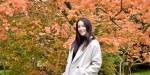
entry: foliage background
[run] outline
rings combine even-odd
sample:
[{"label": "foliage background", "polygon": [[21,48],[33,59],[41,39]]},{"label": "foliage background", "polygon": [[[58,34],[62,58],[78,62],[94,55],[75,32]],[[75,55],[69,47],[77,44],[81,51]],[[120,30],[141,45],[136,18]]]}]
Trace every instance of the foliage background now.
[{"label": "foliage background", "polygon": [[[114,74],[115,75],[120,74],[120,72],[124,72],[128,75],[131,68],[135,63],[142,63],[140,64],[150,63],[150,27],[149,29],[150,23],[150,0],[85,0],[87,1],[81,0],[0,0],[0,60],[0,69],[9,70],[11,75],[60,75],[64,70],[66,64],[66,60],[68,52],[68,49],[75,36],[74,25],[77,19],[81,17],[86,17],[91,20],[93,27],[94,31],[93,31],[95,35],[99,41],[102,47],[103,57],[103,61],[102,68],[99,74],[102,75],[110,75]],[[122,67],[119,66],[122,65]]]}]

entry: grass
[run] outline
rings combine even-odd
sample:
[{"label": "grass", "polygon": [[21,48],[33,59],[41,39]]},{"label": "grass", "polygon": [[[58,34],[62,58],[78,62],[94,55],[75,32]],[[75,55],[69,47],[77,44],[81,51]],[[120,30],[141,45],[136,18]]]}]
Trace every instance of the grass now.
[{"label": "grass", "polygon": [[150,70],[139,70],[141,71],[137,71],[131,74],[132,75],[150,75]]}]

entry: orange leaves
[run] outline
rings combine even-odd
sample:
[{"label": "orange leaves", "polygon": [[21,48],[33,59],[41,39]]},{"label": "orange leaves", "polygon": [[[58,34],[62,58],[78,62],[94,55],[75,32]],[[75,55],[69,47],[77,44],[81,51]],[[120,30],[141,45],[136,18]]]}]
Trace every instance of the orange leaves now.
[{"label": "orange leaves", "polygon": [[[75,16],[88,16],[88,18],[92,18],[92,22],[93,20],[94,24],[98,24],[99,20],[101,22],[105,21],[106,23],[110,17],[114,17],[114,20],[118,25],[115,26],[114,23],[110,23],[110,26],[106,27],[106,29],[110,30],[107,34],[107,30],[106,33],[106,35],[99,36],[97,36],[102,38],[98,38],[102,44],[104,43],[105,48],[104,50],[111,52],[115,52],[120,48],[122,47],[129,46],[133,51],[132,46],[133,44],[138,43],[142,41],[142,43],[149,44],[149,41],[147,41],[149,37],[149,34],[142,33],[142,26],[144,26],[140,23],[143,21],[147,23],[149,23],[150,19],[149,18],[149,11],[148,6],[145,10],[145,5],[147,6],[149,5],[149,1],[147,0],[122,0],[122,4],[121,5],[121,0],[87,0],[86,2],[83,0],[72,0],[70,1],[73,8],[68,16],[67,15],[68,19],[72,19]],[[90,12],[87,15],[87,11],[83,11],[86,10],[90,10],[92,9],[94,11]],[[133,16],[135,21],[135,22],[133,22],[129,18]],[[98,12],[97,10],[96,12],[95,8],[99,8]],[[134,16],[132,15],[136,15],[134,14],[142,14],[140,15]],[[121,28],[119,29],[116,28],[116,31],[115,28],[117,26]],[[102,18],[101,16],[105,17],[104,19],[100,19]],[[95,12],[99,14],[97,15],[95,15]],[[82,13],[78,13],[78,9],[80,12]],[[80,14],[78,15],[74,14],[76,13]],[[113,28],[111,30],[111,27],[115,27]],[[116,16],[117,13],[119,13],[118,15]],[[97,6],[94,5],[97,4]],[[119,12],[121,10],[120,14]],[[135,23],[137,22],[138,20],[138,23]],[[113,30],[115,31],[110,31]],[[104,32],[105,34],[105,31]],[[134,51],[133,52],[134,54]]]},{"label": "orange leaves", "polygon": [[72,36],[68,38],[70,39],[66,40],[68,41],[64,43],[63,46],[64,48],[69,49],[70,48],[73,41],[74,41],[75,35]]},{"label": "orange leaves", "polygon": [[126,31],[132,33],[136,32],[136,30],[137,32],[139,27],[140,29],[140,26],[129,22],[126,22],[126,24],[122,25],[122,30],[126,32]]},{"label": "orange leaves", "polygon": [[54,23],[51,27],[45,27],[44,31],[47,33],[52,33],[54,35],[58,36],[60,32],[60,25],[59,27],[58,23]]},{"label": "orange leaves", "polygon": [[144,4],[143,7],[144,8],[150,10],[149,7],[150,9],[150,0],[142,0]]},{"label": "orange leaves", "polygon": [[129,42],[130,44],[132,40],[132,42],[138,42],[139,41],[139,37],[141,37],[143,33],[142,32],[140,29],[139,31],[140,25],[136,24],[138,25],[128,22],[127,21],[125,25],[124,23],[121,27],[123,28],[119,31],[117,31],[117,35],[118,33],[120,37],[121,36],[131,41]]},{"label": "orange leaves", "polygon": [[70,29],[68,24],[64,24],[61,26],[57,23],[56,22],[49,27],[45,27],[44,30],[45,33],[50,34],[52,35],[61,37],[66,38],[68,37],[68,35],[67,31]]},{"label": "orange leaves", "polygon": [[86,0],[81,0],[81,4],[80,2],[81,6],[81,8],[85,9],[89,9],[90,8],[94,9],[94,4],[95,6],[94,0],[88,0],[84,1]]},{"label": "orange leaves", "polygon": [[61,31],[61,28],[59,24],[58,23],[54,23],[51,27],[50,31],[51,31],[52,34],[58,36]]},{"label": "orange leaves", "polygon": [[68,34],[67,31],[66,31],[63,29],[61,29],[60,35],[62,36],[60,37],[67,38],[68,38]]},{"label": "orange leaves", "polygon": [[[71,35],[74,31],[73,31],[74,30],[73,27],[69,27],[69,24],[66,23],[62,24],[62,26],[59,25],[58,23],[55,22],[53,25],[51,25],[50,27],[45,27],[45,29],[44,29],[45,33],[50,34],[50,35],[53,35],[57,37],[68,38],[69,37],[69,39],[63,45],[64,48],[69,48],[75,37],[75,36],[71,36]],[[70,35],[69,35],[70,34]],[[71,36],[71,37],[70,36]],[[64,40],[63,41],[64,41]]]},{"label": "orange leaves", "polygon": [[[69,1],[73,10],[82,11],[90,11],[95,10],[95,8],[96,0],[85,0],[87,1],[83,0],[72,0],[70,1]],[[65,5],[62,3],[60,3],[64,5],[61,5],[61,6]],[[62,8],[63,7],[61,7],[61,8]],[[64,9],[65,9],[65,8],[64,7]]]},{"label": "orange leaves", "polygon": [[1,7],[0,12],[1,13],[3,13],[9,16],[13,16],[15,12],[17,12],[21,10],[22,11],[25,13],[26,16],[27,14],[28,0],[8,0],[4,2],[5,3],[0,4],[0,9]]},{"label": "orange leaves", "polygon": [[140,55],[140,53],[141,49],[139,45],[137,44],[133,44],[133,46],[128,52],[128,59],[132,60],[131,61],[132,63],[134,59],[136,59],[140,58],[141,53]]},{"label": "orange leaves", "polygon": [[2,20],[2,26],[0,26],[6,30],[4,31],[8,31],[9,29],[10,24],[9,24],[7,19],[0,15],[0,20]]},{"label": "orange leaves", "polygon": [[150,45],[150,37],[147,35],[142,37],[141,36],[140,40],[142,44],[146,45]]},{"label": "orange leaves", "polygon": [[71,10],[70,9],[69,14],[67,17],[70,22],[73,18],[77,18],[77,13],[76,15],[77,11],[78,10]]},{"label": "orange leaves", "polygon": [[150,23],[150,11],[146,13],[142,16],[142,19],[145,21],[143,22]]},{"label": "orange leaves", "polygon": [[63,31],[66,31],[70,30],[71,27],[69,27],[69,24],[65,23],[61,25],[63,26],[61,27],[65,30]]},{"label": "orange leaves", "polygon": [[126,15],[121,13],[121,15],[120,13],[117,17],[116,15],[116,19],[120,20],[127,19],[127,16]]},{"label": "orange leaves", "polygon": [[103,43],[110,44],[112,41],[112,39],[107,37],[108,38],[105,37],[104,39],[104,37],[98,40]]},{"label": "orange leaves", "polygon": [[66,8],[65,3],[64,5],[65,0],[58,0],[58,2],[57,2],[60,9],[62,10],[66,10]]},{"label": "orange leaves", "polygon": [[51,33],[50,28],[51,27],[45,27],[44,31],[47,33]]},{"label": "orange leaves", "polygon": [[79,4],[81,0],[71,0],[72,3]]},{"label": "orange leaves", "polygon": [[17,10],[23,10],[21,11],[26,12],[28,5],[28,0],[11,0],[7,1],[11,4],[12,4],[13,7]]},{"label": "orange leaves", "polygon": [[143,44],[146,45],[150,45],[150,29],[149,27],[145,33],[144,33],[142,37],[141,36],[139,41]]},{"label": "orange leaves", "polygon": [[76,9],[81,9],[79,10],[85,9],[83,10],[89,9],[93,9],[95,6],[95,0],[85,0],[87,1],[83,0],[71,0],[73,1],[69,1],[72,2],[74,5],[75,10]]},{"label": "orange leaves", "polygon": [[0,8],[3,8],[1,9],[0,9],[0,13],[3,13],[9,16],[13,16],[14,12],[14,9],[9,6],[5,6],[7,5],[3,6],[0,6]]},{"label": "orange leaves", "polygon": [[122,47],[122,45],[126,44],[128,41],[128,39],[126,38],[120,37],[107,36],[103,37],[102,37],[98,40],[102,43],[102,45],[103,43],[106,48],[107,49],[103,51],[110,52],[114,53],[118,51],[118,49]]},{"label": "orange leaves", "polygon": [[28,6],[26,5],[28,2],[28,0],[18,0],[20,1],[16,0],[8,0],[8,3],[12,3],[12,7],[13,6],[16,8],[26,8]]},{"label": "orange leaves", "polygon": [[1,7],[0,11],[1,15],[3,13],[7,15],[12,16],[14,13],[14,9],[10,7],[8,2],[6,2],[1,4],[0,5],[0,9]]}]

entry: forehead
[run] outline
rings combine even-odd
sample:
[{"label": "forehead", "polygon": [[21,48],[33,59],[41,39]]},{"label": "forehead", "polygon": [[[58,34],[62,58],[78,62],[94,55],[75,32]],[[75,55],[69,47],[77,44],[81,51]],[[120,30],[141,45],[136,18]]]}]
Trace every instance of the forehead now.
[{"label": "forehead", "polygon": [[78,25],[84,25],[84,22],[80,20],[78,23]]}]

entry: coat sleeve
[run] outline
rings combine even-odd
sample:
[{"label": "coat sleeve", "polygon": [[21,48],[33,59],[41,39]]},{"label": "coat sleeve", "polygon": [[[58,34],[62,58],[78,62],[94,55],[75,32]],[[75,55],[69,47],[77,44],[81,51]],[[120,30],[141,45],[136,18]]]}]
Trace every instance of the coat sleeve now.
[{"label": "coat sleeve", "polygon": [[97,75],[101,67],[102,62],[102,58],[101,49],[99,43],[98,43],[94,44],[94,45],[91,49],[93,50],[91,55],[92,57],[91,63],[87,68],[83,70],[84,69],[79,70],[81,71],[81,75]]}]

